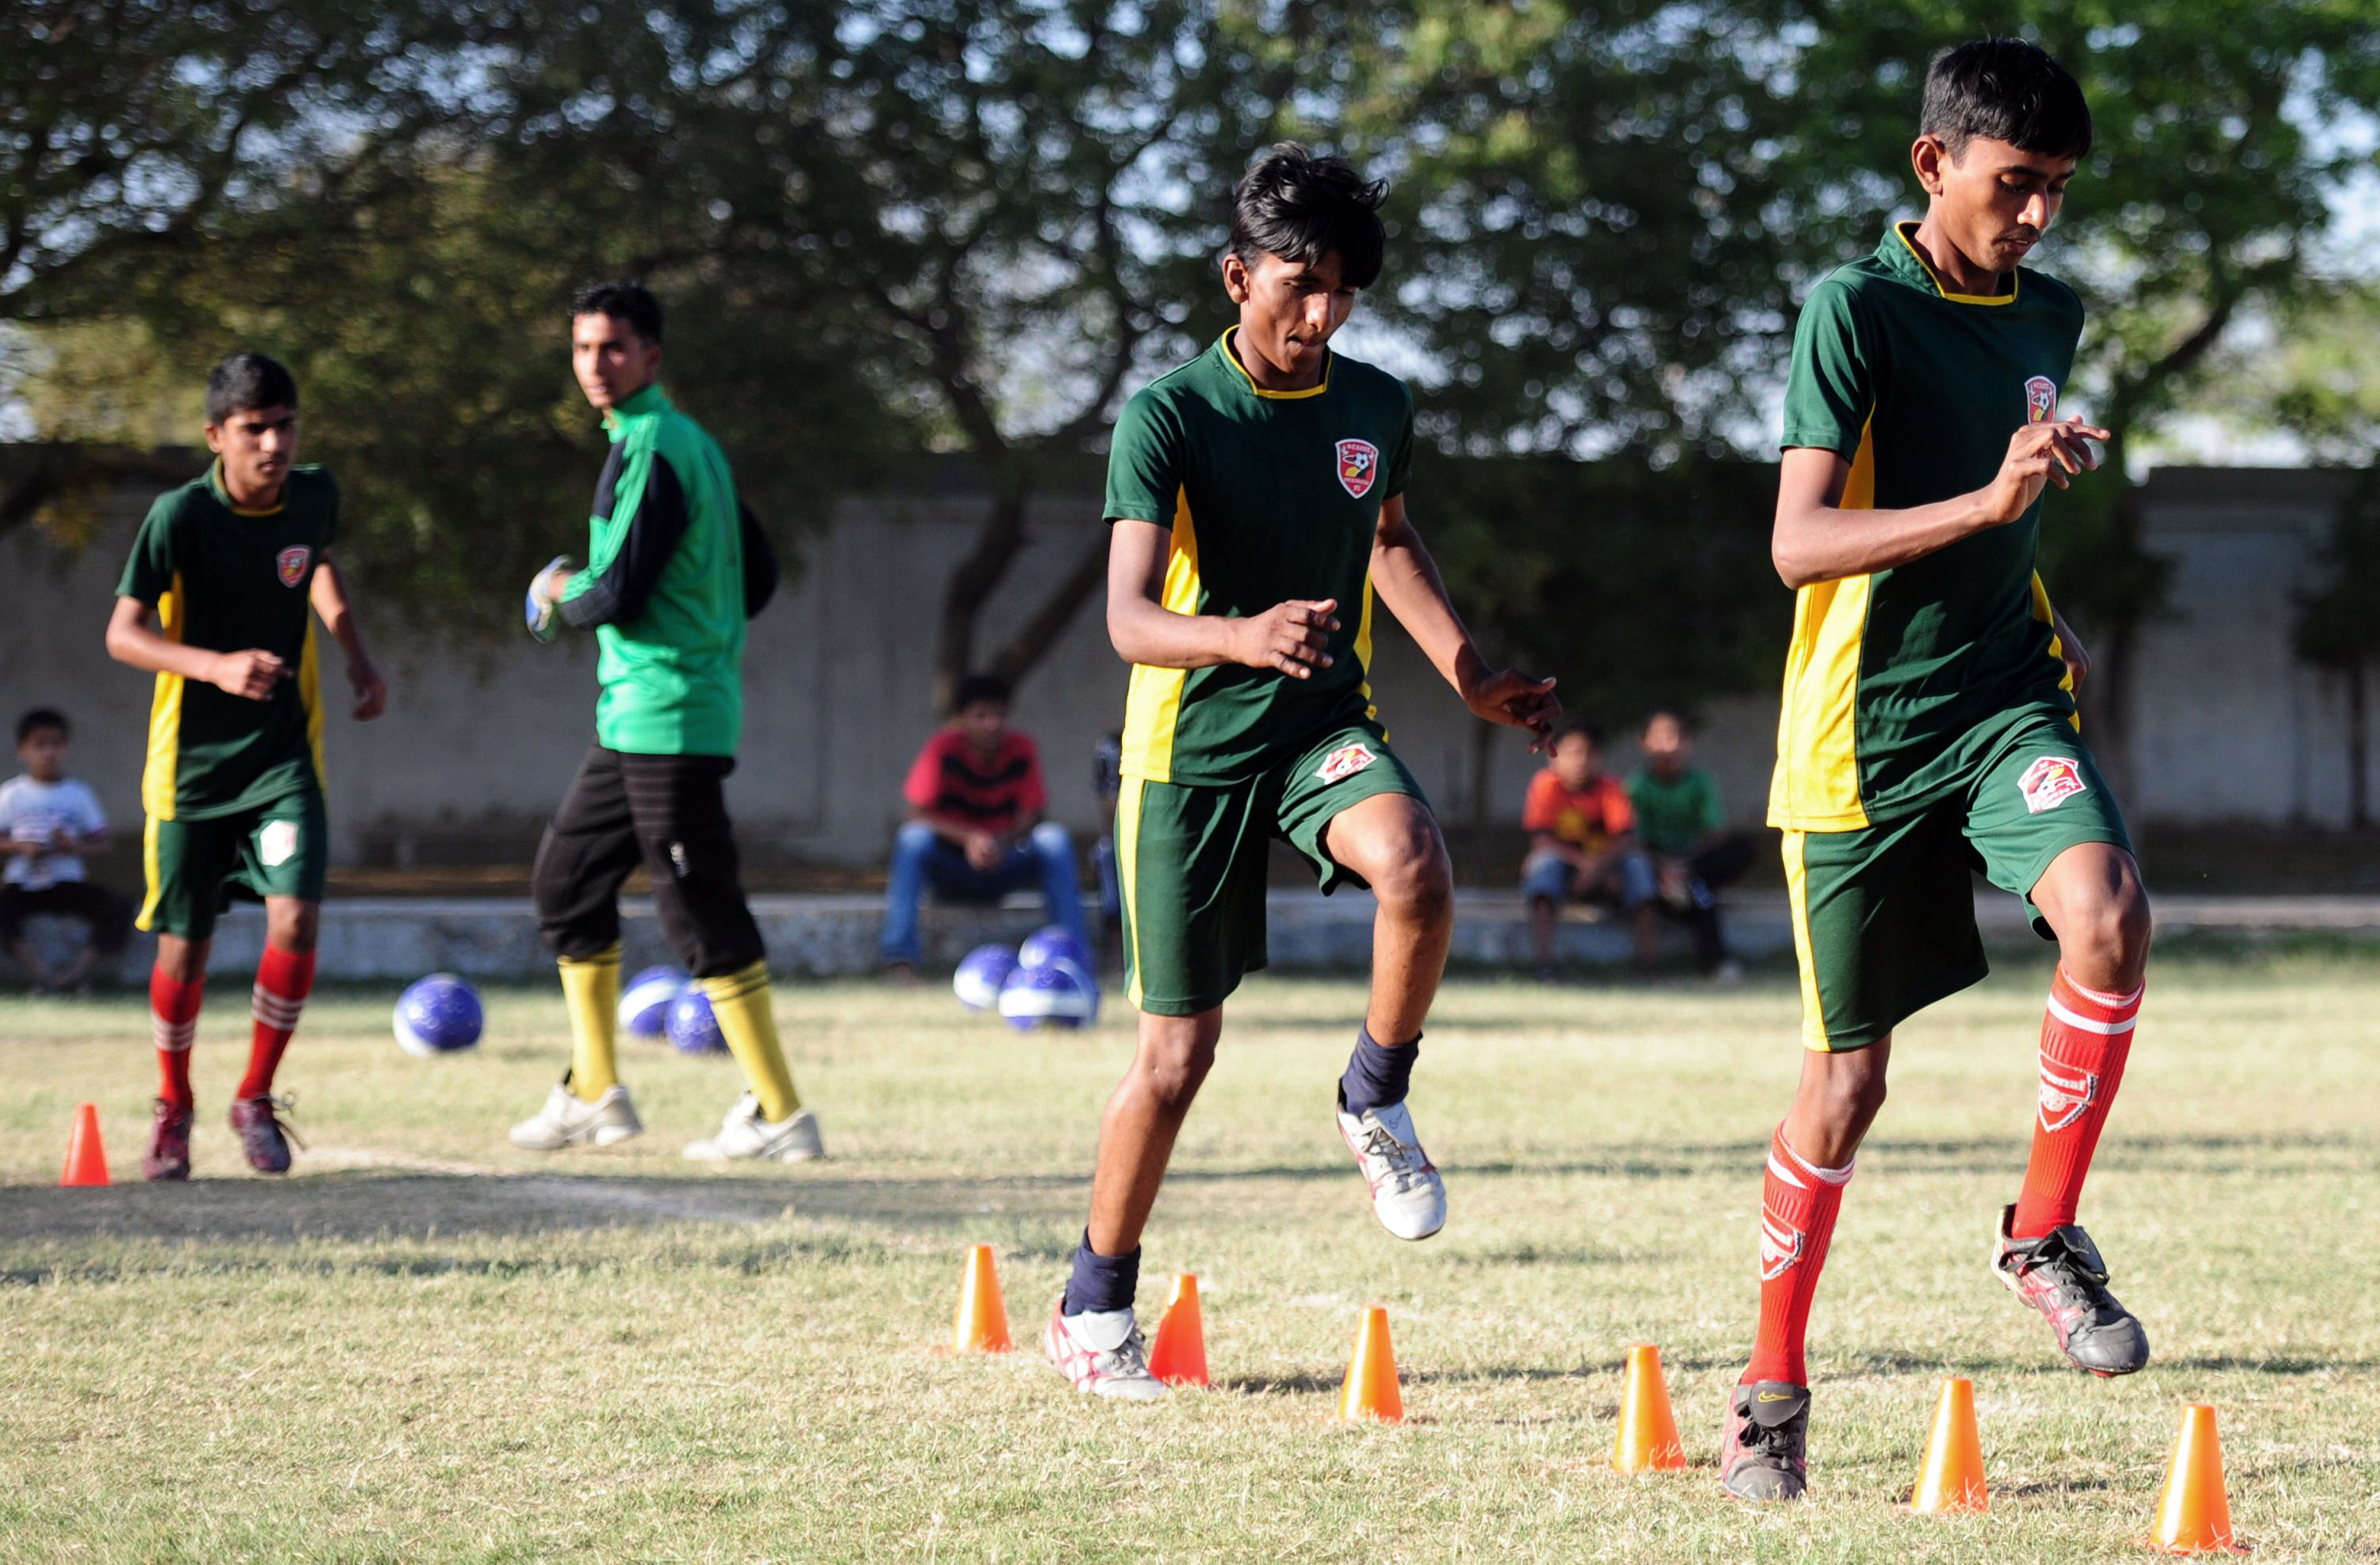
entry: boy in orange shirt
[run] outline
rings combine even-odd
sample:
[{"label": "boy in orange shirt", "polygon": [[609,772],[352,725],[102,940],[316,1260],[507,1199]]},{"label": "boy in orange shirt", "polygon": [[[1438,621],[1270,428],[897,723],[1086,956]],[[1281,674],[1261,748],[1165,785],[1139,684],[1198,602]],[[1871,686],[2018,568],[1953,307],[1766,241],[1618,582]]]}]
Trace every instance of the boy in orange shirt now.
[{"label": "boy in orange shirt", "polygon": [[1531,847],[1523,867],[1522,891],[1529,907],[1534,958],[1538,979],[1550,983],[1558,977],[1553,940],[1562,904],[1572,897],[1614,906],[1631,916],[1634,928],[1639,972],[1650,971],[1654,961],[1657,873],[1635,840],[1633,810],[1624,785],[1600,770],[1601,731],[1590,719],[1573,716],[1557,726],[1546,767],[1531,781],[1522,824],[1531,834]]}]

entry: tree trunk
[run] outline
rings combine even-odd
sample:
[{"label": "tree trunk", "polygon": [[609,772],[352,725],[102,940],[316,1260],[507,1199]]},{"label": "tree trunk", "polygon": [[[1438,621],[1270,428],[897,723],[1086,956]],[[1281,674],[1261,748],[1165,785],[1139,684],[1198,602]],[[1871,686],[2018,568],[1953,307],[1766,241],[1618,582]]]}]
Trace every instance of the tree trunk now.
[{"label": "tree trunk", "polygon": [[972,551],[952,572],[944,588],[937,635],[932,698],[936,712],[948,712],[959,684],[973,672],[976,629],[982,610],[1024,544],[1024,511],[1030,485],[1012,469],[997,476],[995,491]]},{"label": "tree trunk", "polygon": [[992,671],[1014,687],[1038,664],[1071,624],[1085,601],[1097,595],[1105,582],[1110,534],[1104,524],[1078,553],[1074,564],[1050,590],[1034,614],[1001,649],[992,661]]}]

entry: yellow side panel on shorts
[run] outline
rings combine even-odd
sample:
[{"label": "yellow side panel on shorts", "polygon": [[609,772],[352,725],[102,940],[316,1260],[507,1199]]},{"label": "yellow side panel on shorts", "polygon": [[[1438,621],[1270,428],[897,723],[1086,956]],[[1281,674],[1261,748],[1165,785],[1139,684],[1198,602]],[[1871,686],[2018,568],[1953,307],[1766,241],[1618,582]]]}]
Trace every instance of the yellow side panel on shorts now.
[{"label": "yellow side panel on shorts", "polygon": [[307,716],[307,739],[318,789],[327,789],[327,773],[322,741],[324,716],[320,693],[320,673],[318,645],[315,621],[310,616],[307,621],[298,679],[298,693]]},{"label": "yellow side panel on shorts", "polygon": [[[153,819],[174,819],[177,775],[179,732],[184,679],[180,675],[160,672],[156,677],[142,782],[143,810]],[[182,642],[186,619],[184,586],[180,573],[176,572],[171,589],[160,599],[157,608],[159,634],[169,642]],[[145,910],[140,928],[147,929]]]},{"label": "yellow side panel on shorts", "polygon": [[[2053,626],[2047,655],[2058,661],[2061,668],[2060,687],[2071,698],[2076,695],[2071,668],[2065,663],[2063,645],[2055,629],[2055,618],[2046,586],[2036,570],[2032,578],[2033,617],[2040,623]],[[2068,719],[2078,734],[2082,728],[2082,720],[2079,709]]]},{"label": "yellow side panel on shorts", "polygon": [[[1798,590],[1780,711],[1777,763],[1772,783],[1767,823],[1786,830],[1828,831],[1858,829],[1869,824],[1861,797],[1856,740],[1858,682],[1872,578],[1864,575],[1805,586]],[[1864,429],[1839,506],[1843,510],[1873,508],[1875,467],[1872,428]]]},{"label": "yellow side panel on shorts", "polygon": [[[1122,746],[1122,775],[1163,782],[1171,780],[1171,761],[1187,670],[1135,665],[1131,671]],[[1197,613],[1202,598],[1197,541],[1185,494],[1180,495],[1170,536],[1171,549],[1160,604],[1170,612],[1189,615]]]},{"label": "yellow side panel on shorts", "polygon": [[1128,1001],[1136,1010],[1142,1001],[1141,965],[1136,944],[1141,925],[1136,907],[1136,863],[1139,818],[1144,781],[1128,775],[1121,780],[1114,832],[1120,892],[1124,912],[1129,974]]},{"label": "yellow side panel on shorts", "polygon": [[152,931],[162,892],[162,878],[158,848],[159,818],[152,814],[144,825],[142,843],[145,890],[143,902],[135,921],[138,928],[144,932]]},{"label": "yellow side panel on shorts", "polygon": [[1823,1052],[1830,1051],[1816,978],[1814,946],[1807,905],[1805,856],[1806,832],[1790,830],[1782,831],[1782,847],[1803,1006],[1803,1040],[1805,1048]]}]

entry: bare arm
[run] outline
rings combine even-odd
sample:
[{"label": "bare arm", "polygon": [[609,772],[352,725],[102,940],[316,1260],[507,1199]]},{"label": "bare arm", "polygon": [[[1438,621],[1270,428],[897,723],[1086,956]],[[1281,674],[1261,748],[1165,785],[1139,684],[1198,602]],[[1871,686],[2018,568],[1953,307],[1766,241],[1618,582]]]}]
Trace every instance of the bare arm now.
[{"label": "bare arm", "polygon": [[1803,446],[1783,455],[1772,542],[1772,560],[1786,586],[1796,588],[1907,564],[1979,532],[2018,520],[2049,483],[2070,488],[2069,476],[2097,467],[2097,456],[2087,442],[2110,439],[2110,431],[2067,419],[2024,426],[2014,433],[2001,468],[1988,484],[1973,492],[1922,506],[1893,509],[1844,509],[1840,505],[1852,465],[1835,451]]},{"label": "bare arm", "polygon": [[334,560],[326,556],[318,562],[310,589],[310,602],[345,654],[347,675],[355,695],[354,718],[364,722],[378,717],[385,709],[388,687],[368,653],[342,577]]},{"label": "bare arm", "polygon": [[1162,593],[1171,540],[1170,528],[1152,522],[1124,519],[1111,523],[1107,620],[1111,644],[1123,661],[1152,667],[1192,669],[1231,664],[1274,669],[1293,678],[1305,679],[1332,661],[1324,649],[1330,633],[1339,629],[1335,601],[1290,601],[1251,618],[1183,614],[1162,607]]},{"label": "bare arm", "polygon": [[1402,494],[1383,502],[1369,567],[1376,593],[1474,713],[1488,721],[1527,730],[1542,741],[1560,710],[1551,678],[1537,680],[1516,671],[1490,669],[1451,605],[1435,564],[1408,515]]},{"label": "bare arm", "polygon": [[147,672],[171,673],[217,686],[233,695],[258,701],[268,698],[279,680],[291,672],[278,656],[260,649],[223,652],[171,641],[151,626],[152,606],[137,599],[118,597],[106,629],[106,649],[114,660]]}]

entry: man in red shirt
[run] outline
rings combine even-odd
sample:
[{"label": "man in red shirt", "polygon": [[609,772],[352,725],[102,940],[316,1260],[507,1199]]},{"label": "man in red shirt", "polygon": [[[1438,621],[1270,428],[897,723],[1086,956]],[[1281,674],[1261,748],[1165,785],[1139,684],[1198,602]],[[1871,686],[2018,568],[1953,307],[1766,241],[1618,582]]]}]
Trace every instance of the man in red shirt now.
[{"label": "man in red shirt", "polygon": [[1538,978],[1551,982],[1557,976],[1553,940],[1562,903],[1572,897],[1615,905],[1634,919],[1639,971],[1650,970],[1654,954],[1654,902],[1658,886],[1653,865],[1636,843],[1633,806],[1623,784],[1600,770],[1601,731],[1588,719],[1573,716],[1557,726],[1546,767],[1533,778],[1524,806],[1523,827],[1531,833],[1531,849],[1524,864],[1522,892],[1530,910],[1533,951]]},{"label": "man in red shirt", "polygon": [[1063,826],[1041,819],[1048,799],[1036,747],[1027,736],[1008,728],[1009,688],[995,676],[978,675],[961,682],[949,721],[921,748],[903,789],[910,814],[896,836],[888,888],[881,955],[889,974],[904,980],[913,977],[921,952],[917,908],[929,886],[939,899],[988,904],[1024,886],[1038,885],[1049,919],[1087,943],[1072,842]]}]

